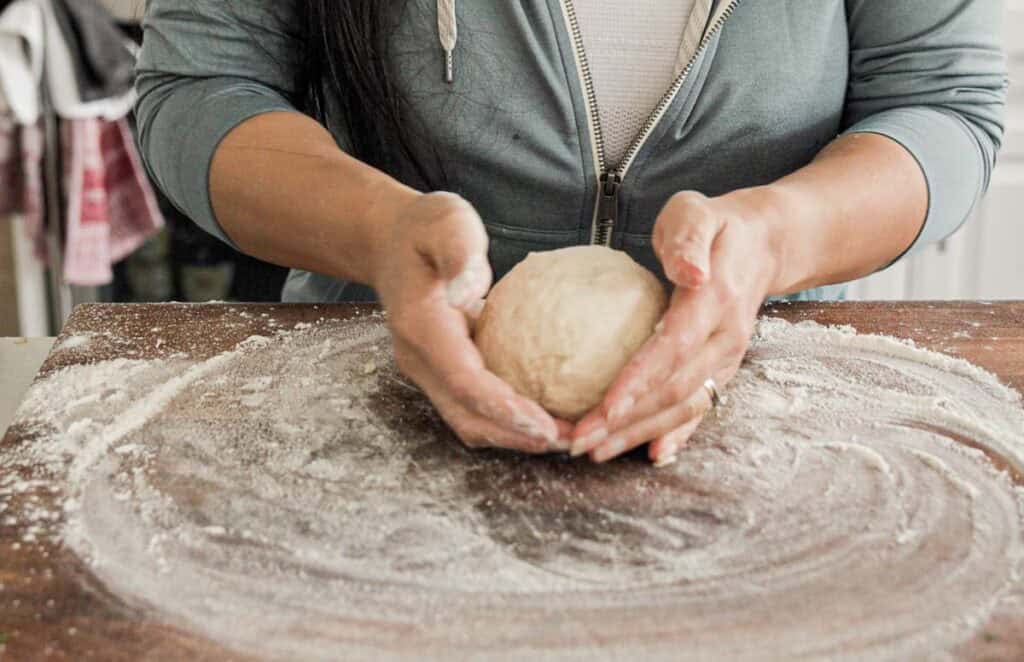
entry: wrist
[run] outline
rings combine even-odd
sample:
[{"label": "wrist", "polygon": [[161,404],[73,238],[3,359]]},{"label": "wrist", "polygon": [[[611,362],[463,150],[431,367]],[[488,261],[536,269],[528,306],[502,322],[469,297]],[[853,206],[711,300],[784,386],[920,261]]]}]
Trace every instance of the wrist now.
[{"label": "wrist", "polygon": [[366,202],[360,214],[366,231],[365,244],[367,255],[368,272],[366,282],[371,288],[378,289],[384,268],[390,263],[395,251],[394,238],[402,235],[399,228],[409,215],[408,210],[421,198],[423,194],[386,176],[380,175],[366,185]]}]

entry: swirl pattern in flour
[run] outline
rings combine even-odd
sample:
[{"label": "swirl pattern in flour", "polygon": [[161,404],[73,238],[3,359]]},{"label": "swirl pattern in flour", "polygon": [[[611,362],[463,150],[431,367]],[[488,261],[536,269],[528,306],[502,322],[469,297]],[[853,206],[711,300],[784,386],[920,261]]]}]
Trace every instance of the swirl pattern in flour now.
[{"label": "swirl pattern in flour", "polygon": [[62,448],[79,458],[68,468],[72,494],[64,536],[116,593],[156,608],[162,618],[248,652],[281,659],[373,658],[484,655],[492,659],[557,655],[565,659],[638,656],[648,659],[909,659],[951,650],[982,625],[1006,593],[1020,588],[1024,540],[1024,415],[1019,396],[976,367],[893,340],[813,325],[764,320],[747,361],[730,388],[730,404],[704,426],[678,464],[658,472],[637,458],[599,467],[579,462],[465,450],[452,440],[421,395],[394,371],[380,317],[342,324],[330,322],[247,343],[205,362],[174,361],[128,362],[117,367],[128,379],[119,399],[71,398],[58,413],[49,410],[58,381],[86,383],[103,365],[70,368],[37,385],[26,409],[48,423],[36,449]]}]

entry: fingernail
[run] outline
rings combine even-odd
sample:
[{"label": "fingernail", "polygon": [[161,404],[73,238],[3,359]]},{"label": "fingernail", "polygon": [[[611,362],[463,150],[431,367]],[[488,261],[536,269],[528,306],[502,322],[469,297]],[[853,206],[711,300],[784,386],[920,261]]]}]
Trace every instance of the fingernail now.
[{"label": "fingernail", "polygon": [[477,299],[467,306],[465,309],[466,314],[472,319],[478,319],[482,314],[485,304],[485,299]]},{"label": "fingernail", "polygon": [[590,433],[576,440],[571,447],[571,455],[574,457],[579,457],[587,453],[607,438],[608,434],[608,430],[603,426],[596,429]]},{"label": "fingernail", "polygon": [[549,444],[557,441],[558,435],[557,428],[553,431],[549,429],[545,422],[536,420],[527,416],[521,415],[517,415],[513,420],[513,424],[518,431],[528,436],[543,440]]},{"label": "fingernail", "polygon": [[616,425],[627,415],[632,411],[636,404],[636,399],[630,396],[624,398],[614,405],[609,412],[608,419],[612,425]]},{"label": "fingernail", "polygon": [[675,265],[673,282],[683,287],[698,287],[704,284],[707,280],[710,269],[710,264],[704,256],[699,257],[687,256],[684,255],[679,257]]},{"label": "fingernail", "polygon": [[557,430],[553,431],[544,431],[543,428],[539,428],[531,435],[542,440],[550,445],[558,443],[558,435]]},{"label": "fingernail", "polygon": [[447,283],[446,292],[448,302],[451,306],[462,309],[472,305],[485,294],[487,273],[489,268],[485,260],[476,255],[468,260],[461,273]]},{"label": "fingernail", "polygon": [[557,439],[557,440],[549,444],[549,449],[551,452],[564,453],[569,452],[572,444],[570,440],[566,439]]},{"label": "fingernail", "polygon": [[679,458],[674,449],[671,453],[663,453],[654,464],[654,467],[659,469],[670,466],[676,463]]},{"label": "fingernail", "polygon": [[626,450],[627,440],[623,437],[613,437],[595,450],[592,457],[593,461],[597,463],[603,463],[621,454]]}]

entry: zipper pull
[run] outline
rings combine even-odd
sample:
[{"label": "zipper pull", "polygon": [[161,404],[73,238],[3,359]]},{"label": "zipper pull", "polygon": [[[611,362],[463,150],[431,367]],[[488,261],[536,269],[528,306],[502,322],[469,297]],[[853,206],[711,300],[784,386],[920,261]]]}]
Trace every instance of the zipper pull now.
[{"label": "zipper pull", "polygon": [[592,244],[610,247],[615,226],[618,219],[619,193],[621,186],[621,177],[615,170],[602,173],[600,180],[601,187],[592,239]]}]

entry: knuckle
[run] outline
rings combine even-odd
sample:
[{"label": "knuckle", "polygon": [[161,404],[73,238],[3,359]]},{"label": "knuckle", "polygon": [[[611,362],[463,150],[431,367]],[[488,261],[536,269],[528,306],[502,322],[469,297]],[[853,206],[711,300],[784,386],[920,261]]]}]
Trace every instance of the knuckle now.
[{"label": "knuckle", "polygon": [[656,223],[652,233],[652,246],[655,253],[659,258],[664,258],[665,242],[665,236],[666,232],[665,227],[665,223],[660,217]]},{"label": "knuckle", "polygon": [[679,417],[676,421],[676,427],[681,427],[689,424],[695,418],[700,415],[710,406],[708,394],[705,388],[701,386],[695,391],[689,393],[686,399],[682,401],[679,413]]},{"label": "knuckle", "polygon": [[455,400],[461,403],[465,403],[475,401],[479,392],[479,387],[478,380],[471,374],[464,372],[459,372],[451,375],[447,378],[447,385],[450,392]]},{"label": "knuckle", "polygon": [[438,212],[444,212],[454,210],[460,208],[462,204],[467,204],[464,198],[454,193],[445,191],[433,191],[422,194],[420,198],[422,204]]},{"label": "knuckle", "polygon": [[415,222],[412,226],[428,243],[437,240],[449,243],[451,239],[484,233],[480,219],[474,207],[465,198],[453,193],[440,191],[422,194]]},{"label": "knuckle", "polygon": [[475,209],[466,199],[454,194],[447,193],[442,213],[437,217],[437,221],[447,229],[461,232],[477,228],[477,218]]},{"label": "knuckle", "polygon": [[727,357],[732,360],[742,356],[746,351],[748,343],[748,336],[745,336],[742,331],[735,331],[727,334],[724,345],[724,350]]},{"label": "knuckle", "polygon": [[[418,326],[415,321],[414,316],[407,306],[403,306],[393,308],[388,311],[388,319],[389,325],[393,334],[396,338],[396,344],[407,345],[415,335],[414,331]],[[401,342],[397,341],[401,338]]]},{"label": "knuckle", "polygon": [[392,346],[395,363],[404,374],[409,374],[414,365],[414,352],[406,343],[395,340]]},{"label": "knuckle", "polygon": [[677,402],[684,401],[692,395],[691,390],[684,380],[679,378],[674,378],[668,383],[667,393],[672,402]]},{"label": "knuckle", "polygon": [[485,437],[477,427],[470,421],[461,416],[454,416],[448,423],[452,430],[463,444],[468,447],[473,449],[485,447],[486,443]]},{"label": "knuckle", "polygon": [[742,295],[742,290],[734,280],[730,279],[721,279],[718,286],[717,291],[719,302],[725,306],[730,307],[738,301]]},{"label": "knuckle", "polygon": [[680,352],[673,359],[671,366],[671,371],[673,375],[683,375],[688,368],[690,368],[692,359],[688,353]]},{"label": "knuckle", "polygon": [[702,248],[706,247],[714,236],[714,227],[709,217],[701,217],[690,222],[677,238],[677,242],[680,246],[687,247],[697,245]]},{"label": "knuckle", "polygon": [[665,212],[663,216],[666,222],[672,222],[672,228],[675,232],[701,224],[711,216],[712,211],[708,203],[708,198],[699,192],[691,191],[685,191],[673,195],[665,207]]},{"label": "knuckle", "polygon": [[672,328],[666,331],[666,337],[670,342],[672,348],[676,355],[675,358],[677,364],[683,362],[688,358],[683,355],[697,344],[698,336],[698,331],[692,326],[687,326],[673,325]]},{"label": "knuckle", "polygon": [[678,192],[672,195],[669,202],[674,206],[685,207],[701,207],[706,201],[708,197],[697,191],[687,190]]}]

